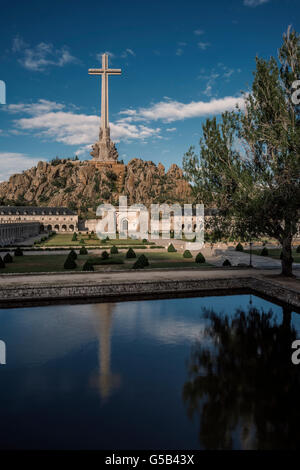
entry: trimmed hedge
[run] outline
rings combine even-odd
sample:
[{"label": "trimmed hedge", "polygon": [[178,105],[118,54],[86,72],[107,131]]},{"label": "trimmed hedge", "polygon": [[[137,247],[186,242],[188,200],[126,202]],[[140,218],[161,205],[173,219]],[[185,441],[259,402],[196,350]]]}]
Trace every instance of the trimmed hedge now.
[{"label": "trimmed hedge", "polygon": [[[130,259],[131,258],[136,258],[136,254],[132,248],[129,248],[126,254],[126,258]],[[142,254],[141,256],[143,256]]]},{"label": "trimmed hedge", "polygon": [[268,256],[269,254],[268,249],[265,247],[264,247],[261,252],[260,255],[261,256]]},{"label": "trimmed hedge", "polygon": [[185,250],[183,254],[183,258],[193,258],[193,257],[190,251],[189,250]]},{"label": "trimmed hedge", "polygon": [[74,259],[69,255],[68,256],[64,264],[64,269],[74,269],[78,266],[77,265]]},{"label": "trimmed hedge", "polygon": [[231,262],[227,259],[226,258],[224,262],[223,263],[224,268],[225,267],[228,266],[232,266]]},{"label": "trimmed hedge", "polygon": [[76,254],[75,250],[72,249],[69,254],[68,256],[69,256],[74,260],[78,259],[77,258],[77,252]]},{"label": "trimmed hedge", "polygon": [[199,252],[196,257],[195,260],[196,263],[205,263],[206,259],[205,261],[205,258],[201,252]]},{"label": "trimmed hedge", "polygon": [[240,243],[238,243],[235,248],[235,251],[243,252],[244,250],[243,245]]},{"label": "trimmed hedge", "polygon": [[109,255],[107,251],[103,251],[101,255],[102,259],[105,260],[109,258]]},{"label": "trimmed hedge", "polygon": [[143,269],[145,267],[149,266],[149,262],[147,257],[143,254],[139,256],[139,257],[134,264],[133,263],[132,269]]},{"label": "trimmed hedge", "polygon": [[13,261],[13,257],[9,254],[11,253],[7,253],[4,257],[3,259],[4,263],[12,263]]},{"label": "trimmed hedge", "polygon": [[15,256],[23,256],[23,252],[20,247],[17,247],[14,253]]},{"label": "trimmed hedge", "polygon": [[167,251],[170,252],[177,252],[177,251],[172,243],[168,246],[168,247]]},{"label": "trimmed hedge", "polygon": [[94,268],[92,264],[90,263],[92,262],[86,261],[83,266],[82,271],[94,271]]},{"label": "trimmed hedge", "polygon": [[119,253],[118,248],[114,245],[113,245],[110,250],[110,253],[113,254],[117,254]]}]

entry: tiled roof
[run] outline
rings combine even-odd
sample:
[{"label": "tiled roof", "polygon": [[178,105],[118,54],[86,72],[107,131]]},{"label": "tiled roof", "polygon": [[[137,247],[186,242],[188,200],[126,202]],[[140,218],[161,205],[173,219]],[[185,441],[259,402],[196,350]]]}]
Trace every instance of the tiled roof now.
[{"label": "tiled roof", "polygon": [[0,215],[77,215],[75,212],[65,207],[45,207],[23,206],[0,206]]}]

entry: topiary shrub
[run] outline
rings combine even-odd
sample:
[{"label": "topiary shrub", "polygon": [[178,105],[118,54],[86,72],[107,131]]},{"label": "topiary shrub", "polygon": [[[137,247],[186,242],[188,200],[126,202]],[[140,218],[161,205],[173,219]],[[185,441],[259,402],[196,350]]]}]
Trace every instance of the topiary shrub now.
[{"label": "topiary shrub", "polygon": [[201,252],[199,252],[196,257],[195,260],[196,263],[205,263],[206,259],[205,261],[205,258]]},{"label": "topiary shrub", "polygon": [[82,237],[82,240],[81,238],[79,243],[82,245],[86,244],[85,243],[85,241]]},{"label": "topiary shrub", "polygon": [[113,254],[118,254],[118,248],[114,245],[113,245],[110,250],[110,253]]},{"label": "topiary shrub", "polygon": [[300,253],[300,246],[299,244],[296,250],[296,253]]},{"label": "topiary shrub", "polygon": [[224,267],[228,266],[232,266],[231,262],[227,259],[225,259],[224,263],[223,261],[223,266],[226,266]]},{"label": "topiary shrub", "polygon": [[148,241],[148,240],[144,238],[143,240],[142,238],[142,243],[146,244]]},{"label": "topiary shrub", "polygon": [[107,251],[103,251],[101,255],[102,259],[105,260],[109,258],[109,255]]},{"label": "topiary shrub", "polygon": [[132,248],[129,248],[126,254],[126,258],[136,258],[136,254]]},{"label": "topiary shrub", "polygon": [[190,251],[189,250],[185,250],[183,254],[183,258],[193,258],[193,257]]},{"label": "topiary shrub", "polygon": [[149,262],[147,257],[143,254],[136,260],[137,261],[133,264],[132,268],[135,269],[142,269],[147,266],[149,266]]},{"label": "topiary shrub", "polygon": [[235,248],[235,251],[243,252],[244,250],[243,245],[240,243],[238,243]]},{"label": "topiary shrub", "polygon": [[11,253],[7,253],[4,257],[3,259],[4,263],[12,263],[13,261],[13,257],[9,254]]},{"label": "topiary shrub", "polygon": [[260,255],[261,256],[268,256],[269,255],[268,250],[266,247],[264,247],[261,252]]},{"label": "topiary shrub", "polygon": [[82,269],[82,271],[94,271],[94,268],[92,264],[90,263],[92,262],[86,261],[83,266]]},{"label": "topiary shrub", "polygon": [[5,264],[1,256],[0,257],[0,268],[5,268]]},{"label": "topiary shrub", "polygon": [[77,265],[74,259],[69,255],[68,256],[64,264],[64,269],[74,269],[78,266]]},{"label": "topiary shrub", "polygon": [[105,240],[105,241],[109,241],[110,239],[108,235]]},{"label": "topiary shrub", "polygon": [[69,255],[72,259],[76,260],[77,258],[77,252],[76,254],[75,250],[72,249],[69,254],[68,257]]},{"label": "topiary shrub", "polygon": [[80,249],[80,255],[87,255],[88,253],[87,249],[85,248],[87,247],[82,246]]},{"label": "topiary shrub", "polygon": [[177,252],[177,251],[172,243],[168,246],[168,247],[167,251],[170,252]]},{"label": "topiary shrub", "polygon": [[74,233],[73,232],[72,241],[77,241],[77,235],[78,234]]},{"label": "topiary shrub", "polygon": [[14,255],[17,256],[23,256],[23,252],[20,247],[17,247],[15,251],[14,250]]}]

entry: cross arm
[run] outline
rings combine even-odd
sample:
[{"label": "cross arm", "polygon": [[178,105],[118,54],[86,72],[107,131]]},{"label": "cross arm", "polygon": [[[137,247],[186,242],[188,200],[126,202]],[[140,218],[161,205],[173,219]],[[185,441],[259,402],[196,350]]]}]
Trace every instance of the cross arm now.
[{"label": "cross arm", "polygon": [[102,69],[89,69],[88,72],[88,74],[95,75],[100,75],[105,71]]}]

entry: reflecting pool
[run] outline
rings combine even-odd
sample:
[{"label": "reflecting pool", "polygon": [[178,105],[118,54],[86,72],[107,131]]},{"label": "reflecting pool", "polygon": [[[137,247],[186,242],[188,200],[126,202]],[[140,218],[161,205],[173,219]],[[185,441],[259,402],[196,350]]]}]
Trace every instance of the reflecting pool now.
[{"label": "reflecting pool", "polygon": [[298,448],[300,433],[300,366],[291,364],[292,342],[300,336],[300,315],[252,295],[234,295],[199,298],[188,298],[74,305],[57,305],[0,310],[0,339],[6,343],[6,365],[0,365],[0,447],[7,449],[278,449]]}]

